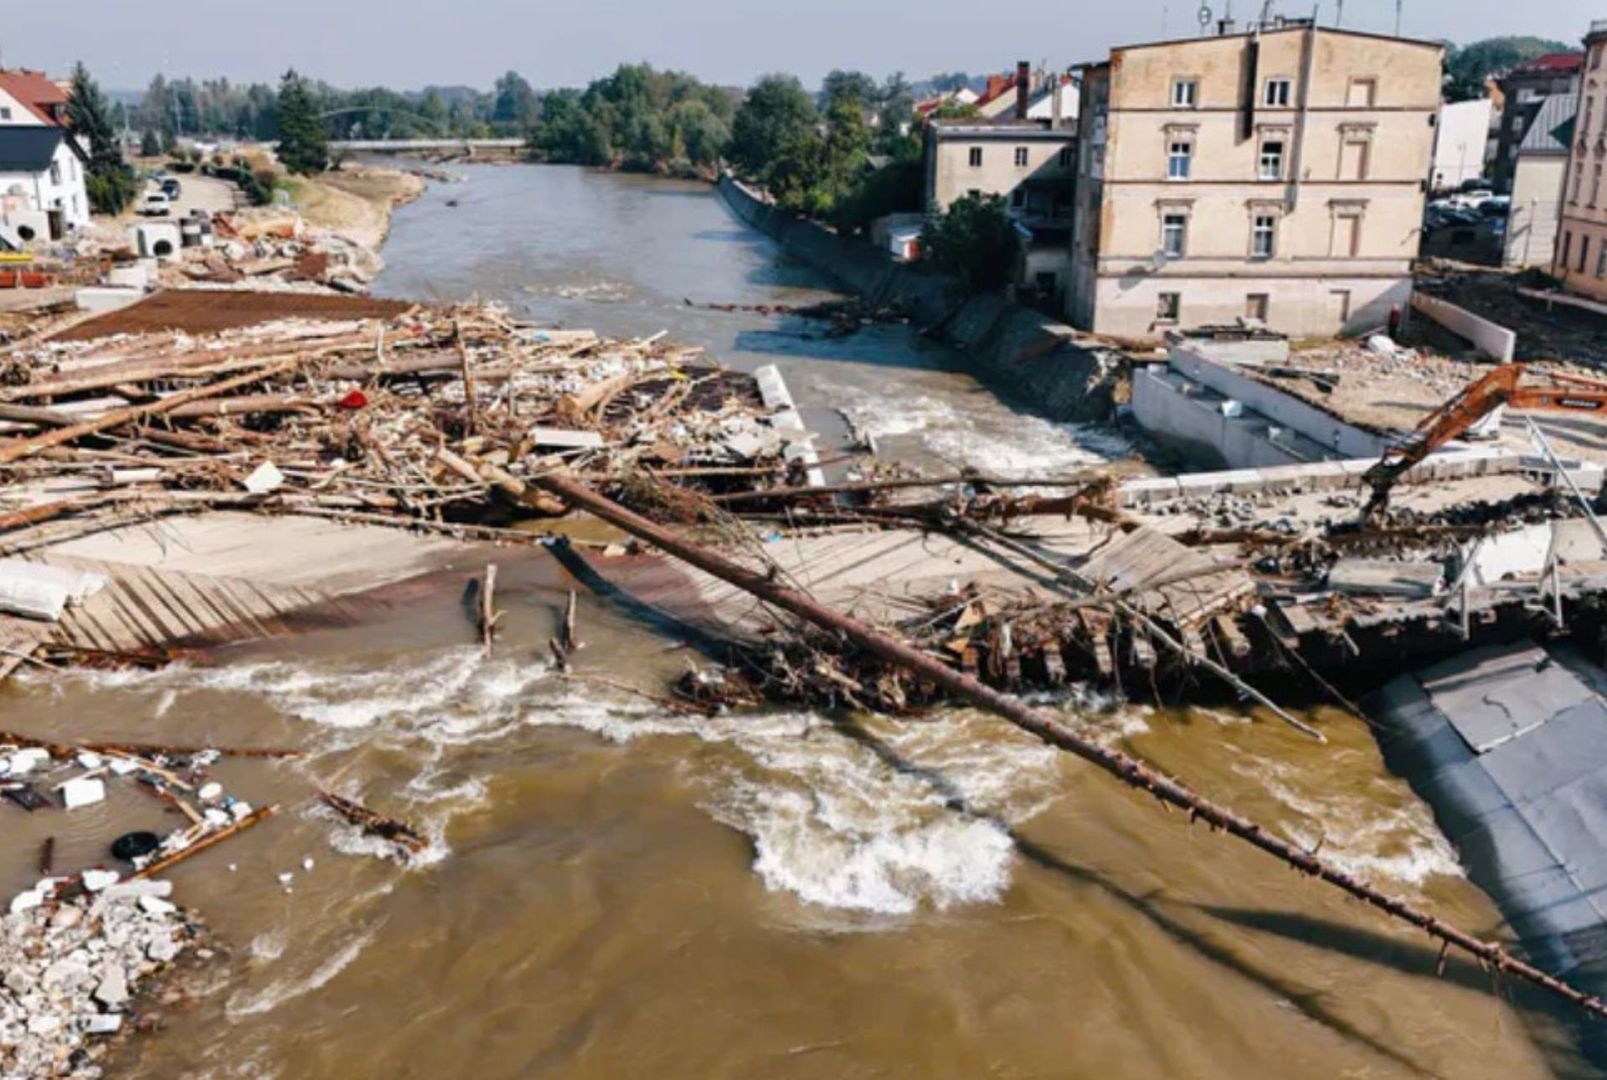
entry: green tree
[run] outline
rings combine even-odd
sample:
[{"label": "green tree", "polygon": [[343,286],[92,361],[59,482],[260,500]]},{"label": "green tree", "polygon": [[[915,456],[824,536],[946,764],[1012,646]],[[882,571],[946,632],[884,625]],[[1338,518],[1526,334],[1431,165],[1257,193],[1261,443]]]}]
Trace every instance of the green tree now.
[{"label": "green tree", "polygon": [[1485,81],[1492,76],[1498,76],[1522,64],[1548,53],[1574,51],[1569,45],[1553,40],[1521,36],[1509,36],[1482,40],[1461,48],[1451,46],[1448,50],[1445,79],[1445,94],[1448,101],[1470,100],[1486,96]]},{"label": "green tree", "polygon": [[109,104],[81,61],[74,68],[68,103],[68,125],[73,132],[89,144],[89,159],[86,171],[86,192],[92,209],[97,213],[114,214],[121,213],[133,199],[137,191],[137,180],[133,171],[124,161],[121,147],[111,123]]},{"label": "green tree", "polygon": [[305,81],[292,68],[281,80],[278,98],[277,118],[279,137],[277,156],[286,169],[293,173],[308,175],[325,171],[329,166],[328,137],[315,100]]},{"label": "green tree", "polygon": [[921,235],[922,260],[939,272],[954,278],[964,292],[970,294],[1001,289],[1013,279],[1020,252],[1020,239],[1002,196],[967,194],[954,202],[947,211],[929,215]]},{"label": "green tree", "polygon": [[728,156],[741,171],[752,177],[761,177],[784,150],[796,150],[813,131],[817,122],[815,103],[796,78],[782,75],[769,75],[759,80],[746,96],[733,118]]},{"label": "green tree", "polygon": [[497,80],[493,91],[494,99],[490,119],[492,123],[510,130],[525,130],[535,118],[539,107],[539,99],[528,81],[517,73],[510,70]]},{"label": "green tree", "polygon": [[763,173],[763,184],[780,206],[813,217],[825,216],[834,206],[834,194],[828,181],[825,163],[827,152],[825,140],[815,131],[807,130],[774,151]]},{"label": "green tree", "polygon": [[923,164],[919,159],[897,159],[863,177],[846,196],[837,201],[830,214],[831,221],[840,230],[853,232],[867,228],[877,219],[894,213],[915,213],[921,211],[924,197],[925,176]]},{"label": "green tree", "polygon": [[154,129],[147,128],[141,136],[140,153],[142,157],[154,157],[162,154],[162,140]]},{"label": "green tree", "polygon": [[823,108],[828,110],[839,102],[846,100],[855,102],[867,110],[878,103],[879,89],[875,80],[866,73],[855,71],[832,70],[823,81],[821,99]]},{"label": "green tree", "polygon": [[717,164],[730,137],[729,126],[704,99],[697,98],[684,101],[677,105],[671,115],[672,128],[678,133],[682,151],[691,165],[699,169],[711,169]]},{"label": "green tree", "polygon": [[980,113],[978,107],[973,103],[952,99],[945,102],[932,113],[932,119],[970,119],[978,117]]}]

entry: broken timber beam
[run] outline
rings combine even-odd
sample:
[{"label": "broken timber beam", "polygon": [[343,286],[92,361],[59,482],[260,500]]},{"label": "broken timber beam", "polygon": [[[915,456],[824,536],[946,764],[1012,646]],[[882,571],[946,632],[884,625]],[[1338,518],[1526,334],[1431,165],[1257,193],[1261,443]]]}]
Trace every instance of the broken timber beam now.
[{"label": "broken timber beam", "polygon": [[624,530],[675,557],[827,631],[836,633],[885,661],[905,668],[951,693],[997,715],[1051,745],[1075,754],[1127,785],[1189,812],[1189,821],[1200,820],[1410,925],[1490,966],[1550,992],[1597,1017],[1607,1019],[1607,1003],[1509,954],[1498,944],[1482,940],[1401,899],[1384,892],[1130,756],[1071,730],[1052,714],[992,688],[933,659],[901,640],[824,606],[808,596],[693,543],[606,498],[566,475],[551,474],[533,478],[531,484]]},{"label": "broken timber beam", "polygon": [[207,384],[171,395],[156,402],[111,411],[93,420],[54,430],[45,434],[0,444],[0,464],[5,464],[35,455],[43,450],[152,416],[164,414],[190,402],[219,396],[263,379],[293,369],[299,360],[289,360],[268,366],[219,382]]}]

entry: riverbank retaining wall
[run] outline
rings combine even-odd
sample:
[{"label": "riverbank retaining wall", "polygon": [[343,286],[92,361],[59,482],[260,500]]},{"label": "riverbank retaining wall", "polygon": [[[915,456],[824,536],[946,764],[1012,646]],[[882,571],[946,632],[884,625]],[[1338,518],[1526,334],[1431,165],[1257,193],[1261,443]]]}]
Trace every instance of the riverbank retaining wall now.
[{"label": "riverbank retaining wall", "polygon": [[967,355],[972,373],[1014,404],[1056,420],[1082,422],[1108,420],[1112,414],[1122,362],[1119,352],[1080,345],[1072,328],[996,293],[961,299],[951,279],[921,272],[857,238],[842,237],[824,226],[769,203],[763,195],[725,174],[718,184],[723,199],[740,220],[778,242],[785,251],[871,303],[900,305],[910,311],[921,325]]}]

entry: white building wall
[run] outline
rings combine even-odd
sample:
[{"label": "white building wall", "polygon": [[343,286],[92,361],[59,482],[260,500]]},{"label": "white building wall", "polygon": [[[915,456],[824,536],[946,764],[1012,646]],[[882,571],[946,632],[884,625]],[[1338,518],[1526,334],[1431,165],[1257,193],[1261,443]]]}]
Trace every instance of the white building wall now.
[{"label": "white building wall", "polygon": [[1483,176],[1492,115],[1492,103],[1488,98],[1442,105],[1439,115],[1430,184],[1440,190],[1457,187],[1465,181]]},{"label": "white building wall", "polygon": [[1514,175],[1511,208],[1505,246],[1505,266],[1517,269],[1533,267],[1549,268],[1553,260],[1560,221],[1561,195],[1569,160],[1566,156],[1521,154]]},{"label": "white building wall", "polygon": [[0,88],[0,126],[10,125],[17,126],[44,126],[44,122],[35,113],[5,91]]},{"label": "white building wall", "polygon": [[10,225],[26,224],[38,239],[48,239],[48,230],[40,226],[51,210],[61,210],[64,227],[69,230],[81,228],[88,224],[91,216],[87,195],[84,166],[64,140],[57,150],[52,169],[38,173],[0,172],[0,220]]}]

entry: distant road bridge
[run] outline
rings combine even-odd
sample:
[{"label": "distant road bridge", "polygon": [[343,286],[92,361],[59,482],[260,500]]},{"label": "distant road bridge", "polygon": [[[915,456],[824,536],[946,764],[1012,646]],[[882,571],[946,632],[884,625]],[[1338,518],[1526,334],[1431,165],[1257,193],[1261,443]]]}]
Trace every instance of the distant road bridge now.
[{"label": "distant road bridge", "polygon": [[473,154],[479,151],[514,151],[525,147],[525,140],[517,137],[505,138],[485,138],[453,139],[449,138],[409,139],[333,140],[329,144],[332,149],[344,151],[379,153],[432,152],[447,152],[460,151]]}]

